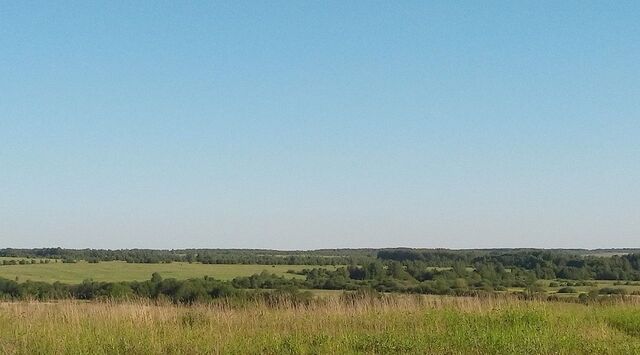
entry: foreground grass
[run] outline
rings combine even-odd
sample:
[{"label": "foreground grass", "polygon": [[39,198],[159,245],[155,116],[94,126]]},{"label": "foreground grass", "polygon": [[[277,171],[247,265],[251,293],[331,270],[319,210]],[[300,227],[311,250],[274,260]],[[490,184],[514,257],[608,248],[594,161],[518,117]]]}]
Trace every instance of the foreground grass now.
[{"label": "foreground grass", "polygon": [[586,305],[507,299],[486,299],[427,297],[395,297],[382,300],[362,300],[355,303],[344,302],[335,297],[307,306],[297,306],[284,302],[277,307],[255,304],[234,308],[223,305],[180,307],[169,305],[158,306],[142,303],[8,303],[0,304],[0,351],[9,354],[55,353],[60,354],[190,354],[213,353],[250,354],[322,353],[446,353],[451,354],[484,353],[502,354],[559,353],[563,354],[592,353],[630,354],[640,352],[640,306],[636,304]]},{"label": "foreground grass", "polygon": [[[250,276],[265,270],[272,273],[289,277],[303,277],[298,275],[288,274],[287,270],[301,270],[305,268],[313,268],[319,266],[305,265],[253,265],[231,264],[208,264],[177,262],[165,264],[148,264],[128,263],[120,261],[93,263],[86,262],[15,265],[0,266],[0,277],[13,280],[17,279],[22,282],[28,280],[50,282],[56,281],[73,284],[81,283],[85,279],[114,282],[123,281],[141,281],[148,280],[153,272],[159,272],[163,277],[180,279],[197,278],[208,276],[223,280],[229,280],[239,276]],[[322,266],[331,270],[331,266]]]}]

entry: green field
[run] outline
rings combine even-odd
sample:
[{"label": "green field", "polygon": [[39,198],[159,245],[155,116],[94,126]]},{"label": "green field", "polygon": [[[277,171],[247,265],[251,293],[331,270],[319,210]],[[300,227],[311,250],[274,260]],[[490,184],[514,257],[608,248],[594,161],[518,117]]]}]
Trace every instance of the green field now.
[{"label": "green field", "polygon": [[[613,288],[617,289],[620,288],[626,290],[627,293],[640,292],[640,282],[631,282],[631,285],[625,285],[623,280],[621,285],[615,283],[620,283],[612,280],[585,280],[585,281],[596,284],[591,286],[569,286],[577,292],[573,293],[561,294],[557,291],[566,286],[549,287],[550,282],[567,282],[567,281],[538,280],[538,282],[542,285],[545,291],[549,294],[555,294],[559,296],[576,296],[580,293],[586,293],[603,288]],[[513,287],[508,289],[509,292],[523,292],[524,288]],[[568,282],[576,282],[575,280],[568,280]]]},{"label": "green field", "polygon": [[[228,280],[238,276],[249,276],[266,270],[271,273],[288,277],[303,277],[299,275],[287,273],[288,270],[300,270],[307,268],[319,267],[315,265],[252,265],[230,264],[208,264],[175,262],[166,264],[137,264],[118,261],[91,263],[86,262],[70,263],[31,264],[23,265],[0,265],[0,277],[22,282],[27,280],[48,282],[79,283],[86,279],[91,279],[95,281],[143,281],[149,279],[152,273],[158,272],[165,278],[175,278],[180,279],[197,278],[208,276],[218,279]],[[333,268],[331,265],[325,268]]]},{"label": "green field", "polygon": [[314,354],[581,354],[640,354],[640,305],[623,301],[605,306],[508,299],[488,299],[398,296],[384,299],[363,299],[356,303],[344,302],[335,297],[302,307],[286,303],[270,306],[260,303],[235,308],[224,305],[197,305],[189,307],[143,303],[87,303],[71,302],[49,303],[0,303],[0,352],[8,354]]}]

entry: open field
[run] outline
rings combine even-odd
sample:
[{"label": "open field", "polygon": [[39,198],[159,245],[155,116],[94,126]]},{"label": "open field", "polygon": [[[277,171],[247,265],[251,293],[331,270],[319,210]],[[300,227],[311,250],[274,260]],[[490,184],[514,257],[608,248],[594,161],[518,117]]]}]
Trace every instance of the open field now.
[{"label": "open field", "polygon": [[[628,286],[624,283],[627,281],[599,280],[583,280],[594,285],[586,286],[568,286],[576,291],[575,293],[570,293],[562,294],[556,292],[567,286],[556,286],[552,287],[548,285],[553,282],[560,283],[567,283],[565,282],[573,283],[577,280],[562,280],[558,281],[554,280],[539,280],[538,282],[542,285],[547,294],[556,294],[559,296],[576,296],[580,293],[586,293],[603,288],[607,288],[624,289],[627,293],[640,292],[640,282],[634,281],[630,281]],[[508,288],[508,292],[522,292],[526,289],[519,287]]]},{"label": "open field", "polygon": [[[615,281],[607,280],[591,280],[590,282],[594,282],[597,286],[570,286],[578,293],[582,293],[603,288],[608,288],[623,289],[630,294],[634,292],[640,292],[640,283],[633,281],[631,285],[619,284],[617,286]],[[563,287],[546,287],[547,292],[551,294],[556,292]]]},{"label": "open field", "polygon": [[156,306],[144,303],[29,303],[21,302],[0,304],[0,350],[6,354],[56,353],[61,354],[184,354],[217,353],[245,354],[330,353],[439,353],[447,354],[478,353],[498,354],[561,353],[631,354],[640,352],[640,304],[622,303],[610,305],[587,305],[494,298],[489,299],[399,296],[382,300],[370,299],[348,304],[335,297],[305,307],[284,303],[273,308],[259,303],[236,308],[220,305],[183,307],[168,305]]},{"label": "open field", "polygon": [[[114,261],[110,262],[90,263],[85,262],[71,263],[30,264],[24,265],[8,265],[0,266],[0,277],[13,280],[17,278],[21,282],[26,280],[52,282],[56,281],[75,284],[91,278],[95,281],[139,281],[148,280],[153,272],[158,272],[165,278],[175,278],[179,279],[198,278],[208,276],[223,280],[228,280],[238,276],[249,276],[264,271],[289,277],[303,277],[298,275],[286,273],[290,270],[301,270],[305,268],[312,268],[318,266],[298,265],[274,265],[213,264],[187,263],[179,262],[155,264],[141,264]],[[330,265],[325,268],[334,268]]]}]

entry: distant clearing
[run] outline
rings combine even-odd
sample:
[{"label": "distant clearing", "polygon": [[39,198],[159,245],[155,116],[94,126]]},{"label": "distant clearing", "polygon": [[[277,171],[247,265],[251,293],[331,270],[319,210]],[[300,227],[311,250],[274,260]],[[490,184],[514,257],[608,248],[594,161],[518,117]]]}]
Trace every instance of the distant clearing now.
[{"label": "distant clearing", "polygon": [[[265,271],[287,277],[303,277],[303,276],[287,273],[288,269],[298,271],[307,268],[319,267],[315,265],[260,265],[184,263],[180,262],[156,264],[147,264],[129,263],[118,261],[90,263],[85,262],[71,263],[28,264],[24,265],[8,265],[0,266],[0,277],[13,280],[17,278],[21,282],[29,280],[36,281],[72,283],[79,283],[86,279],[92,279],[96,281],[141,281],[148,280],[153,272],[158,272],[165,278],[174,278],[178,279],[199,278],[207,276],[223,280],[229,280],[239,276],[248,276]],[[331,266],[322,266],[328,269],[336,269]]]}]

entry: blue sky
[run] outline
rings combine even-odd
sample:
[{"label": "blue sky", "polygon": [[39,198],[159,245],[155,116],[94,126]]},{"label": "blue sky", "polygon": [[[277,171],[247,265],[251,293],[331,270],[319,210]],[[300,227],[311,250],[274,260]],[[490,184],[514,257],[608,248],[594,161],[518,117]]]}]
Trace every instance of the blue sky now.
[{"label": "blue sky", "polygon": [[0,243],[2,247],[62,246],[67,247],[126,248],[237,247],[295,249],[346,247],[640,247],[640,3],[575,1],[433,2],[420,1],[358,2],[329,1],[297,2],[53,2],[37,1],[0,3]]}]

